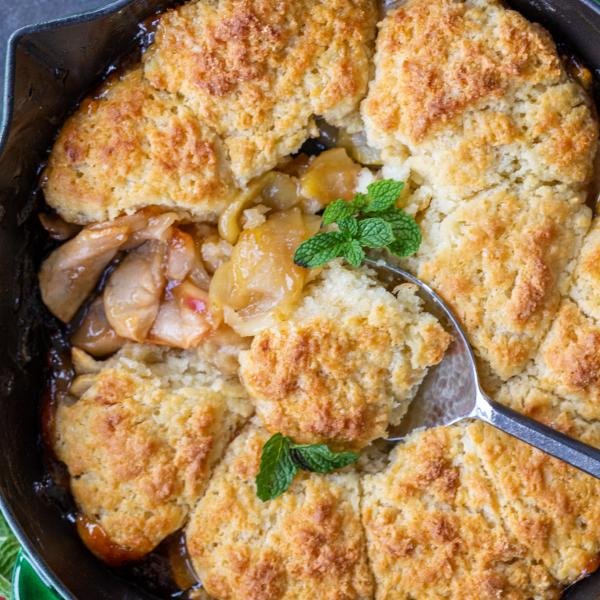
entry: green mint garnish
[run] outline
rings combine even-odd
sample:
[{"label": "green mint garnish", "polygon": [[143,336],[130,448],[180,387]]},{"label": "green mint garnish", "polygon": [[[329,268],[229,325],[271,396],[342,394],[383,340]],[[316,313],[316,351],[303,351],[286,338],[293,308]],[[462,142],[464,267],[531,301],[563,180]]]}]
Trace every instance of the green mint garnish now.
[{"label": "green mint garnish", "polygon": [[325,444],[302,445],[293,443],[291,439],[278,433],[270,438],[263,447],[259,471],[256,477],[257,496],[263,501],[276,498],[288,489],[299,469],[311,472],[326,473],[345,467],[357,461],[359,456],[353,452],[334,452]]},{"label": "green mint garnish", "polygon": [[394,207],[404,187],[404,182],[392,180],[379,180],[368,185],[368,196],[371,200],[364,210],[366,213],[373,213],[382,212]]},{"label": "green mint garnish", "polygon": [[394,236],[394,241],[387,246],[388,250],[392,253],[400,257],[410,256],[416,252],[420,246],[422,239],[421,232],[413,217],[402,211],[397,209],[392,209],[380,215],[380,217],[387,221],[391,225]]},{"label": "green mint garnish", "polygon": [[361,245],[368,248],[374,248],[385,247],[393,242],[395,238],[391,225],[380,217],[367,218],[360,221],[358,225],[358,240]]},{"label": "green mint garnish", "polygon": [[344,256],[348,245],[348,241],[345,235],[340,232],[326,232],[324,233],[318,233],[301,244],[297,249],[294,256],[294,261],[297,265],[310,268],[319,266],[337,257]]},{"label": "green mint garnish", "polygon": [[335,258],[342,257],[355,268],[361,265],[365,257],[364,248],[386,248],[392,253],[400,257],[404,257],[414,254],[419,248],[421,241],[421,233],[418,225],[413,217],[395,206],[404,186],[403,182],[392,180],[380,180],[369,184],[367,194],[357,193],[351,201],[338,199],[327,206],[322,217],[322,226],[336,224],[338,230],[318,233],[304,242],[298,247],[294,256],[294,261],[297,265],[309,268],[320,266]]},{"label": "green mint garnish", "polygon": [[292,458],[290,446],[290,439],[278,433],[270,438],[263,447],[260,465],[260,469],[256,477],[257,496],[264,501],[274,498],[280,495],[289,488],[297,472],[298,468]]},{"label": "green mint garnish", "polygon": [[314,444],[312,445],[293,445],[291,451],[294,462],[303,470],[318,473],[328,473],[334,470],[343,468],[357,461],[358,454],[351,452],[332,452],[326,444]]},{"label": "green mint garnish", "polygon": [[338,199],[329,204],[325,209],[322,216],[322,225],[328,225],[350,216],[354,214],[355,209],[352,205],[352,203],[341,199]]},{"label": "green mint garnish", "polygon": [[339,219],[337,222],[338,227],[340,232],[347,238],[352,238],[356,237],[359,232],[359,222],[355,217],[349,216]]},{"label": "green mint garnish", "polygon": [[365,253],[359,241],[357,240],[351,240],[346,248],[344,256],[345,260],[352,266],[356,268],[360,266],[365,258]]}]

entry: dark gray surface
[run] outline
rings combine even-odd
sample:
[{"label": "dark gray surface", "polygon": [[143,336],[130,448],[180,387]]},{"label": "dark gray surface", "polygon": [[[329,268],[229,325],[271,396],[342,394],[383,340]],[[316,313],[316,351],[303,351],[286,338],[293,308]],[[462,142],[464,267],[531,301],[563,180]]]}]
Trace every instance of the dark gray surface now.
[{"label": "dark gray surface", "polygon": [[[3,90],[4,84],[4,74],[6,49],[8,39],[12,32],[24,26],[58,18],[102,7],[110,4],[113,0],[0,0],[0,8],[2,16],[0,20],[0,80]],[[2,114],[2,109],[0,105],[0,121]]]}]

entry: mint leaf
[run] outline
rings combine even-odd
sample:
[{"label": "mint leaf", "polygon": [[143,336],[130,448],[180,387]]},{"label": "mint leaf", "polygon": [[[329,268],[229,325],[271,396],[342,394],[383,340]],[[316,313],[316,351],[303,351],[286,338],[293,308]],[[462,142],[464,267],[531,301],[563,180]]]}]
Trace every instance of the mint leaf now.
[{"label": "mint leaf", "polygon": [[363,193],[356,193],[353,199],[349,204],[353,207],[354,211],[360,211],[364,209],[368,205],[369,201],[368,196]]},{"label": "mint leaf", "polygon": [[11,582],[12,572],[19,550],[19,544],[2,515],[0,513],[0,594],[7,598],[11,598]]},{"label": "mint leaf", "polygon": [[364,208],[364,213],[377,213],[382,212],[394,207],[404,187],[404,182],[388,179],[372,182],[367,188],[370,200],[369,204]]},{"label": "mint leaf", "polygon": [[302,243],[297,249],[294,255],[294,263],[300,266],[310,268],[320,266],[333,259],[344,255],[347,242],[347,237],[343,234],[339,232],[326,232],[324,233],[319,233]]},{"label": "mint leaf", "polygon": [[401,258],[410,256],[416,253],[420,245],[420,237],[418,241],[415,239],[404,238],[395,241],[387,246],[387,249],[393,254]]},{"label": "mint leaf", "polygon": [[354,267],[359,267],[362,263],[365,257],[365,253],[358,240],[351,240],[348,244],[345,252],[344,257],[349,264]]},{"label": "mint leaf", "polygon": [[288,489],[299,469],[310,472],[325,473],[347,466],[357,461],[359,457],[358,453],[348,452],[334,452],[325,444],[294,444],[290,438],[279,433],[275,433],[265,444],[262,451],[259,471],[256,477],[257,496],[263,501],[276,498]]},{"label": "mint leaf", "polygon": [[301,469],[312,472],[323,473],[328,473],[332,471],[349,465],[357,461],[359,457],[358,453],[350,452],[333,452],[326,444],[298,445],[293,444],[291,447],[291,454],[294,461]]},{"label": "mint leaf", "polygon": [[387,246],[388,250],[399,257],[405,257],[414,254],[418,249],[422,241],[422,235],[418,225],[412,216],[399,209],[393,209],[379,216],[391,225],[395,240]]},{"label": "mint leaf", "polygon": [[341,199],[338,199],[329,204],[325,209],[322,218],[322,225],[328,225],[332,223],[337,222],[341,219],[352,216],[356,210],[352,205],[352,203]]},{"label": "mint leaf", "polygon": [[384,247],[393,242],[395,238],[391,225],[381,218],[375,217],[361,220],[358,224],[358,240],[363,247],[374,248]]},{"label": "mint leaf", "polygon": [[259,471],[256,477],[256,481],[257,495],[263,502],[277,497],[287,490],[291,484],[297,472],[297,467],[292,459],[290,451],[290,439],[278,432],[270,438],[264,445],[262,452]]},{"label": "mint leaf", "polygon": [[357,219],[354,217],[345,217],[340,219],[337,224],[340,232],[348,238],[352,238],[356,236],[358,232],[359,227]]}]

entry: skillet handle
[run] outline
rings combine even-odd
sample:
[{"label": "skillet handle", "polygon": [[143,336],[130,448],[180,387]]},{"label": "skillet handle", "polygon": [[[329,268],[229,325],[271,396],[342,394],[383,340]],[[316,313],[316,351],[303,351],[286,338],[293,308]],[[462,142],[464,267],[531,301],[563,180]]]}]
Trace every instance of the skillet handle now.
[{"label": "skillet handle", "polygon": [[600,479],[600,450],[576,440],[519,413],[487,397],[484,393],[480,392],[473,416],[482,420],[510,435],[589,474]]}]

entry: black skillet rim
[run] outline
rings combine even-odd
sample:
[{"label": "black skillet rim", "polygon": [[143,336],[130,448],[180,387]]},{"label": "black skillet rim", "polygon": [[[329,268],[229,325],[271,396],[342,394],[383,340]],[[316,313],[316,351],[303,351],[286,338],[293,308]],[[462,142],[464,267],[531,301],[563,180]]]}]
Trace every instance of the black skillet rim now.
[{"label": "black skillet rim", "polygon": [[[78,13],[65,17],[22,27],[13,32],[8,40],[7,45],[5,64],[5,79],[2,94],[3,117],[0,126],[0,155],[4,151],[11,130],[14,111],[16,68],[16,52],[19,41],[25,36],[32,34],[49,31],[70,25],[94,21],[117,12],[129,4],[133,0],[117,0],[107,6],[99,9]],[[54,590],[66,599],[74,599],[73,594],[69,591],[55,572],[37,552],[2,494],[0,492],[0,509],[28,558],[38,573],[50,583]]]}]

